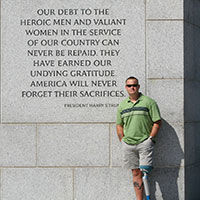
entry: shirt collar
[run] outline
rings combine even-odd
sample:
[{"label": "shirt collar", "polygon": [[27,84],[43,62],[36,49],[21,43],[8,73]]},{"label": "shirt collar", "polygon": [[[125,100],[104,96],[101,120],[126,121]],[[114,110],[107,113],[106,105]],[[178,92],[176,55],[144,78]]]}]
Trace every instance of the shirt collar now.
[{"label": "shirt collar", "polygon": [[[143,100],[143,96],[145,96],[141,93],[139,93],[139,97],[136,102],[141,101]],[[128,104],[130,102],[133,102],[129,99],[131,98],[129,96],[127,100]]]}]

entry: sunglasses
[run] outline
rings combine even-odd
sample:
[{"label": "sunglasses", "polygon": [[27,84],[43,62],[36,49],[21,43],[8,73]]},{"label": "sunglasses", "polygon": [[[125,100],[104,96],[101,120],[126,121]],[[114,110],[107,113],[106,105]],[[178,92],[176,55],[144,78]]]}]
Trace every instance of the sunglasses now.
[{"label": "sunglasses", "polygon": [[131,86],[136,87],[139,85],[137,84],[128,84],[125,86],[129,87],[133,87]]}]

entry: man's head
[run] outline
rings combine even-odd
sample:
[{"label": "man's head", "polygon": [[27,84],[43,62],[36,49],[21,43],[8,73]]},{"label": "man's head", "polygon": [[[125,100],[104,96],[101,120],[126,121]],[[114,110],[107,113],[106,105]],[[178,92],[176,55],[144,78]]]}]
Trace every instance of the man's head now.
[{"label": "man's head", "polygon": [[127,78],[125,84],[126,82],[126,86],[125,87],[127,91],[130,96],[134,95],[135,96],[136,94],[136,97],[139,93],[139,89],[140,87],[138,79],[136,77],[130,76],[132,77]]}]

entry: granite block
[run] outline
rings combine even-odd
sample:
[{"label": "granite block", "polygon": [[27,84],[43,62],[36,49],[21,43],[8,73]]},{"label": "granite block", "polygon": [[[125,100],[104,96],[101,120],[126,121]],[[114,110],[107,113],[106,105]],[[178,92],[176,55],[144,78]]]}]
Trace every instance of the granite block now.
[{"label": "granite block", "polygon": [[[145,77],[145,5],[144,1],[138,0],[134,1],[128,0],[122,3],[120,0],[99,1],[87,0],[69,0],[67,6],[63,4],[63,0],[41,2],[40,0],[17,0],[13,2],[12,0],[4,0],[2,3],[2,17],[1,19],[2,31],[2,118],[3,122],[114,122],[115,117],[114,112],[117,104],[126,96],[124,86],[124,80],[132,74],[140,78],[144,89]],[[48,19],[52,20],[65,19],[71,19],[73,23],[77,18],[84,20],[106,20],[107,23],[86,25],[86,22],[79,25],[74,23],[61,25],[36,25],[38,20],[44,21]],[[74,66],[58,66],[58,60],[68,61],[87,60],[91,61],[92,65]],[[100,40],[101,42],[89,45],[64,44],[60,41],[69,39],[72,40]],[[89,55],[68,55],[71,50],[86,50],[84,51],[94,50],[97,52],[95,56]],[[120,29],[121,35],[106,35],[102,34],[98,35],[100,28],[101,30],[114,29]],[[87,29],[88,35],[74,35],[71,30],[76,29]],[[63,35],[55,33],[51,34],[52,30],[56,30],[60,33],[64,29],[70,29],[70,35]],[[109,9],[108,14],[95,14],[94,9]],[[110,60],[112,64],[94,64],[94,60]],[[81,9],[92,9],[92,15],[81,14]],[[64,50],[66,55],[62,56],[55,55],[56,50]],[[59,41],[47,45],[43,44],[42,40]],[[91,29],[97,29],[97,35],[89,35]],[[104,39],[111,41],[110,45],[101,43]],[[59,14],[58,9],[66,9],[66,13]],[[71,15],[67,12],[72,8],[78,10],[77,13],[73,10]],[[36,34],[31,35],[26,33],[36,29]],[[47,31],[44,35],[37,35],[38,31]],[[31,51],[35,50],[37,55],[28,54],[28,50]],[[107,75],[98,75],[104,71],[107,70]],[[29,41],[36,41],[39,43],[31,45]],[[43,60],[45,64],[33,64]],[[41,10],[46,9],[46,14],[41,14]],[[97,86],[91,83],[99,80]],[[54,65],[47,61],[53,60]],[[49,11],[47,8],[52,9],[52,12],[47,13]],[[119,19],[121,23],[114,23]],[[111,24],[110,23],[114,18],[115,22]],[[48,52],[44,55],[39,55],[43,53]],[[32,20],[36,23],[32,25]],[[66,84],[62,84],[65,80]]]},{"label": "granite block", "polygon": [[186,80],[195,81],[200,81],[200,53],[199,49],[200,43],[200,28],[191,24],[187,22],[185,22],[184,25],[184,77]]},{"label": "granite block", "polygon": [[67,200],[65,199],[71,200],[73,199],[72,176],[72,170],[68,169],[58,169],[60,168],[52,169],[47,169],[27,168],[25,169],[19,168],[8,169],[3,169],[2,176],[2,200],[29,200],[27,199],[35,200],[45,200],[49,199],[54,200]]},{"label": "granite block", "polygon": [[0,128],[0,166],[35,166],[36,162],[36,127],[32,125],[1,125]]},{"label": "granite block", "polygon": [[184,55],[183,32],[183,22],[177,21],[155,21],[151,22],[147,22],[147,78],[183,78],[184,74],[184,60],[183,53]]},{"label": "granite block", "polygon": [[165,79],[155,80],[151,79],[153,80],[148,80],[148,88],[147,92],[149,96],[155,100],[158,104],[160,109],[162,118],[166,121],[171,122],[183,122],[184,112],[184,95],[183,93],[184,89],[183,80],[181,79]]},{"label": "granite block", "polygon": [[[136,200],[135,193],[132,184],[132,172],[121,168],[104,168],[98,169],[93,168],[91,169],[75,169],[75,200],[91,200],[95,199],[102,200],[106,199],[113,200],[119,200],[123,199],[130,200]],[[159,200],[184,199],[184,168],[155,168],[150,176],[151,192],[151,200]]]},{"label": "granite block", "polygon": [[200,106],[199,101],[200,103],[200,91],[199,93],[200,87],[200,82],[198,81],[189,81],[185,80],[184,83],[184,116],[185,122],[199,122],[200,120],[200,111],[199,113]]},{"label": "granite block", "polygon": [[184,128],[185,128],[184,133],[185,131],[185,165],[188,166],[194,165],[200,163],[200,143],[200,122],[192,123],[192,122],[190,123],[185,123]]},{"label": "granite block", "polygon": [[183,9],[184,1],[182,0],[177,1],[169,0],[164,1],[154,0],[147,0],[146,3],[146,7],[147,19],[183,19]]},{"label": "granite block", "polygon": [[131,171],[127,171],[120,168],[93,168],[83,169],[79,168],[81,169],[75,169],[75,200],[95,200],[93,199],[104,200],[106,199],[111,200],[119,200],[123,199],[130,200],[136,199],[135,196],[132,182]]},{"label": "granite block", "polygon": [[[2,184],[0,186],[0,200],[2,200]],[[1,184],[2,182],[2,169],[0,169],[0,178]]]},{"label": "granite block", "polygon": [[171,199],[181,200],[185,199],[185,181],[184,168],[155,168],[152,172],[150,176],[151,192],[151,199],[154,200],[173,200]]},{"label": "granite block", "polygon": [[39,126],[38,131],[39,136],[38,143],[38,165],[41,166],[109,166],[109,125],[87,124],[82,124],[80,125],[59,125]]},{"label": "granite block", "polygon": [[111,128],[112,143],[111,148],[111,152],[112,166],[122,166],[123,163],[122,158],[122,151],[121,147],[122,145],[118,138],[116,130],[116,125],[112,125]]},{"label": "granite block", "polygon": [[168,123],[167,121],[163,120],[162,121],[162,126],[157,136],[156,141],[154,155],[154,167],[175,167],[184,166],[185,159],[184,158],[184,128],[183,124]]},{"label": "granite block", "polygon": [[185,172],[185,178],[187,181],[185,183],[185,196],[186,196],[185,200],[198,200],[200,195],[199,184],[200,186],[200,163],[197,164],[192,166],[190,166],[186,167]]},{"label": "granite block", "polygon": [[[183,166],[184,164],[184,131],[183,124],[176,124],[170,123],[170,125],[167,121],[163,120],[162,121],[162,126],[156,138],[156,142],[154,152],[154,164],[153,162],[154,167],[164,167],[168,166],[173,167]],[[115,125],[112,128],[112,166],[121,166],[123,165],[122,156],[121,144],[118,139],[115,129]]]},{"label": "granite block", "polygon": [[185,21],[186,21],[192,24],[199,26],[200,24],[200,11],[199,13],[200,7],[200,2],[197,0],[184,0],[184,17]]},{"label": "granite block", "polygon": [[[1,89],[0,89],[0,124],[2,123],[2,108],[1,108],[1,105],[2,105],[2,99],[1,96],[2,94],[1,94],[2,92],[1,92]],[[0,88],[3,88],[1,87],[1,83],[0,83]],[[1,51],[0,51],[1,54]],[[1,82],[1,81],[0,82]]]}]

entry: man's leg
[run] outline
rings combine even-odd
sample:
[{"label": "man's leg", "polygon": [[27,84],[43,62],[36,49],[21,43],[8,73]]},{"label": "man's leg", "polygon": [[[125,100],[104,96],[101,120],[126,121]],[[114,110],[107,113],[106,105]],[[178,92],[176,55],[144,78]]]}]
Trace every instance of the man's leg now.
[{"label": "man's leg", "polygon": [[153,160],[153,156],[154,144],[151,139],[148,139],[138,145],[138,149],[140,157],[140,170],[145,174],[142,174],[143,178],[143,180],[144,188],[146,196],[146,199],[150,199],[150,185],[148,180],[148,176],[153,167],[152,168]]},{"label": "man's leg", "polygon": [[144,190],[142,178],[142,171],[141,173],[140,169],[132,169],[133,179],[133,183],[136,195],[137,200],[143,200],[143,190]]},{"label": "man's leg", "polygon": [[143,190],[142,173],[139,168],[139,157],[137,149],[136,151],[137,145],[129,145],[122,141],[122,145],[123,159],[123,166],[128,169],[132,169],[133,179],[133,184],[135,191],[137,199],[138,200],[144,200],[142,199],[143,195]]}]

